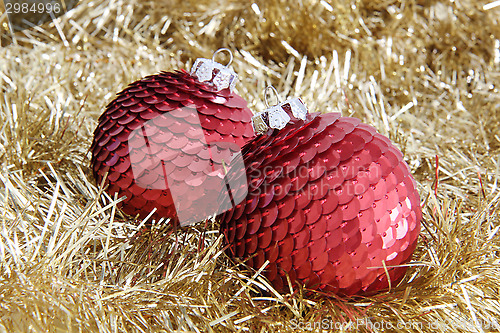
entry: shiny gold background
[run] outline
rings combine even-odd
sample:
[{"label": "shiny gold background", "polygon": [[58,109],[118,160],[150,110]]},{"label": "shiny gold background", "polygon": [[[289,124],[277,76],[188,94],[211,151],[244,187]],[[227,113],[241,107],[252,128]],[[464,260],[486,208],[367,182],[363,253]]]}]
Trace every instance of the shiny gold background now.
[{"label": "shiny gold background", "polygon": [[[278,0],[242,1],[112,0],[96,1],[84,0],[57,21],[12,35],[4,12],[0,17],[0,290],[0,331],[14,332],[81,331],[121,332],[126,331],[295,331],[293,323],[344,322],[371,317],[372,322],[414,323],[410,331],[471,331],[466,325],[486,326],[500,316],[499,222],[500,122],[500,4],[492,0],[412,0],[292,1]],[[220,47],[230,48],[234,54],[233,67],[240,79],[236,88],[256,113],[264,108],[263,88],[272,83],[283,98],[300,96],[312,111],[337,112],[362,119],[389,137],[402,149],[418,183],[424,208],[423,232],[413,263],[404,282],[387,293],[368,298],[341,300],[296,290],[294,296],[261,292],[269,286],[263,278],[230,263],[223,255],[215,221],[176,231],[160,221],[149,231],[136,227],[141,222],[120,214],[109,197],[100,192],[89,173],[89,147],[98,116],[115,94],[136,79],[162,70],[189,69],[196,57],[209,57]],[[350,331],[364,331],[369,327],[360,325]]]}]

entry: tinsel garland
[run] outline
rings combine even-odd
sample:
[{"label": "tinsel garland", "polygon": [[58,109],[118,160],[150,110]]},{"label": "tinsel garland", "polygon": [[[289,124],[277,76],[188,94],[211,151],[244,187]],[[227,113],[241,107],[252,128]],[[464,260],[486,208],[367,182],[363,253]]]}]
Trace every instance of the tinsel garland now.
[{"label": "tinsel garland", "polygon": [[[246,331],[289,332],[327,329],[364,332],[377,329],[428,332],[498,330],[494,325],[500,316],[498,248],[500,244],[499,221],[500,136],[499,128],[500,8],[497,0],[429,1],[411,0],[308,1],[264,0],[254,1],[82,0],[73,11],[43,26],[11,34],[5,14],[0,15],[0,188],[0,270],[0,331],[14,332],[79,331]],[[272,83],[283,98],[300,95],[311,110],[325,113],[335,111],[370,124],[401,148],[415,178],[423,203],[422,236],[403,283],[378,297],[351,299],[326,298],[299,288],[282,295],[273,290],[261,273],[236,267],[226,258],[214,220],[174,232],[161,220],[145,231],[142,227],[149,219],[133,221],[115,207],[120,197],[111,197],[94,185],[88,164],[92,133],[104,108],[128,83],[163,70],[189,69],[197,57],[210,57],[220,46],[230,48],[235,56],[233,67],[240,77],[237,93],[249,101],[251,110],[264,110],[263,90]]]}]

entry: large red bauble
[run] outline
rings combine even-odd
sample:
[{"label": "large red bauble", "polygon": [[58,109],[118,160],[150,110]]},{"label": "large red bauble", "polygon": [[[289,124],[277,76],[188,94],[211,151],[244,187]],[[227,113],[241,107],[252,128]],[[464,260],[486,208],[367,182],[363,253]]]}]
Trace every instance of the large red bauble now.
[{"label": "large red bauble", "polygon": [[233,191],[233,196],[238,204],[221,215],[221,231],[225,236],[229,256],[243,259],[252,268],[259,269],[268,259],[269,263],[264,273],[279,292],[289,291],[287,275],[294,286],[300,283],[311,289],[333,294],[354,295],[385,289],[389,286],[386,268],[393,287],[404,277],[406,267],[393,267],[410,261],[420,231],[421,209],[415,182],[401,152],[384,136],[368,125],[355,118],[341,117],[339,113],[309,114],[305,121],[295,119],[282,130],[269,129],[266,134],[258,136],[243,148],[245,170],[230,170],[227,177],[240,177],[246,173],[248,190]]},{"label": "large red bauble", "polygon": [[119,204],[125,213],[143,218],[156,208],[153,218],[165,217],[186,224],[202,220],[215,212],[210,198],[216,197],[223,185],[223,162],[228,166],[231,159],[240,152],[240,147],[254,136],[251,120],[252,113],[247,107],[247,102],[228,88],[217,91],[213,85],[201,82],[185,71],[163,73],[146,77],[131,84],[112,101],[100,117],[91,148],[92,153],[91,166],[96,179],[99,185],[106,174],[107,192],[112,195],[117,192],[119,197],[127,197]]}]

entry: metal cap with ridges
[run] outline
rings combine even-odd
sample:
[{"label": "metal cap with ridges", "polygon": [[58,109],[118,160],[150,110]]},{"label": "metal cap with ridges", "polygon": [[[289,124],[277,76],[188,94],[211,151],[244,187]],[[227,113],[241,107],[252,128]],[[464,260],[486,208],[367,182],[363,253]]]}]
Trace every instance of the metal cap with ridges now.
[{"label": "metal cap with ridges", "polygon": [[[217,91],[229,88],[231,92],[234,88],[237,78],[236,74],[229,66],[232,62],[233,57],[231,51],[225,48],[221,48],[214,53],[212,59],[198,58],[195,62],[191,70],[191,75],[198,79],[201,82],[212,85]],[[230,59],[227,65],[222,65],[214,60],[217,54],[222,51],[226,51],[230,54]]]},{"label": "metal cap with ridges", "polygon": [[[308,112],[307,108],[300,98],[295,98],[289,99],[284,102],[279,102],[278,94],[275,88],[271,86],[268,86],[265,91],[265,98],[267,109],[258,113],[252,117],[252,124],[256,134],[261,134],[266,133],[269,128],[281,130],[289,123],[291,119],[301,120],[305,120]],[[270,108],[267,100],[267,90],[272,89],[275,93],[279,103],[271,107]]]}]

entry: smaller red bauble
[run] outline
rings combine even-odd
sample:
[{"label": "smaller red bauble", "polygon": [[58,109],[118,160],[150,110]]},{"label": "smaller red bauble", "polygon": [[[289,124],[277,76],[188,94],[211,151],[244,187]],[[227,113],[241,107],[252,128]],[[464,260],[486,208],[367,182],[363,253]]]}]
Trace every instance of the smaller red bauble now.
[{"label": "smaller red bauble", "polygon": [[239,148],[254,136],[251,120],[253,114],[247,107],[247,102],[231,90],[237,76],[230,69],[207,59],[198,59],[191,74],[184,71],[164,72],[146,77],[131,84],[112,101],[100,117],[91,148],[92,154],[91,164],[96,180],[100,184],[105,176],[106,191],[111,195],[118,192],[118,197],[126,197],[119,205],[125,213],[145,218],[155,208],[153,218],[169,218],[183,225],[194,223],[219,212],[214,202],[224,183],[224,165],[229,166],[231,160],[242,160]]},{"label": "smaller red bauble", "polygon": [[270,129],[245,145],[243,149],[245,168],[228,171],[228,179],[247,177],[248,188],[243,187],[232,192],[236,205],[221,216],[221,231],[228,246],[228,256],[245,260],[247,265],[257,270],[268,260],[269,264],[264,272],[276,290],[284,292],[289,291],[287,279],[295,286],[299,283],[311,289],[339,295],[354,295],[387,289],[389,277],[393,287],[404,277],[406,267],[399,266],[409,261],[416,246],[420,230],[421,208],[415,182],[401,152],[384,136],[368,125],[355,118],[341,117],[339,113],[319,114],[308,114],[306,121],[293,118],[282,130]]}]

